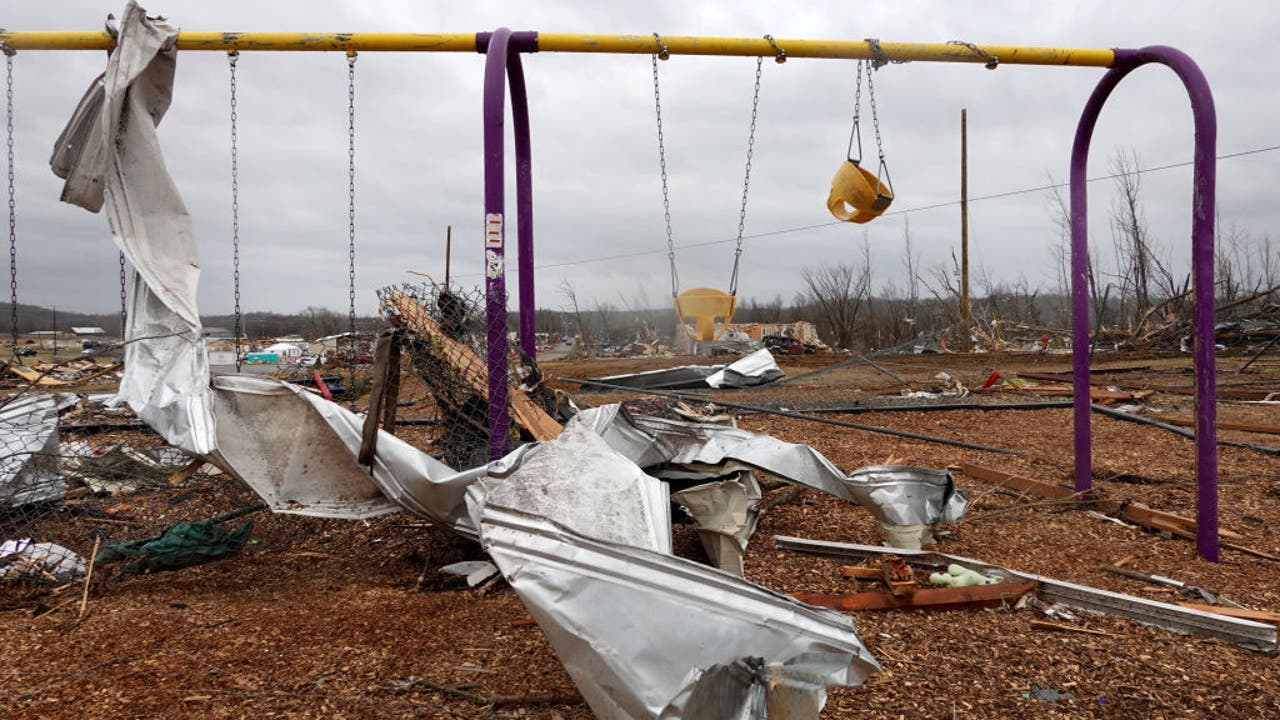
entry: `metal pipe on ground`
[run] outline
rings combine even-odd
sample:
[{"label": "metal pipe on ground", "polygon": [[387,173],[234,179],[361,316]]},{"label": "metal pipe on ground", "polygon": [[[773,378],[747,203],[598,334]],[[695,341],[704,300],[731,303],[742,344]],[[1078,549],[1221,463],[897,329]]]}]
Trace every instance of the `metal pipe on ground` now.
[{"label": "metal pipe on ground", "polygon": [[992,411],[1017,410],[1063,409],[1072,407],[1073,402],[1069,400],[1052,401],[1017,403],[941,403],[935,404],[878,406],[870,405],[844,406],[796,409],[795,411],[812,414],[858,414],[880,412],[926,412],[933,411],[966,410]]},{"label": "metal pipe on ground", "polygon": [[[1188,439],[1195,440],[1196,436],[1194,431],[1142,416],[1125,413],[1117,410],[1096,404],[1091,404],[1091,410],[1116,419],[1155,427],[1172,432]],[[1243,448],[1274,456],[1280,456],[1280,448],[1215,438],[1217,445]]]},{"label": "metal pipe on ground", "polygon": [[612,390],[684,400],[709,401],[723,407],[749,411],[800,420],[849,428],[868,432],[981,451],[1021,456],[1023,452],[910,432],[870,426],[812,415],[753,405],[730,402],[682,392],[640,389],[621,386],[590,380],[562,377],[557,377],[559,381],[583,384]]}]

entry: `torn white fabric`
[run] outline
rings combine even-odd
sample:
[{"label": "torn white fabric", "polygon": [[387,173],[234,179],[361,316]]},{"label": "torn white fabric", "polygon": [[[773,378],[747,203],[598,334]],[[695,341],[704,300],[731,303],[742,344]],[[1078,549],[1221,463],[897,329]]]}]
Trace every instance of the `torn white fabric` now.
[{"label": "torn white fabric", "polygon": [[[117,400],[127,402],[137,415],[172,444],[195,454],[208,454],[216,445],[207,359],[202,340],[196,301],[199,267],[191,220],[178,190],[164,164],[156,128],[170,105],[177,56],[173,46],[178,30],[160,20],[147,19],[144,10],[130,0],[121,19],[118,45],[109,57],[106,73],[92,85],[57,142],[51,162],[55,171],[67,178],[61,199],[96,212],[105,204],[113,240],[133,268],[126,335],[125,367]],[[95,89],[101,83],[101,97]]]}]

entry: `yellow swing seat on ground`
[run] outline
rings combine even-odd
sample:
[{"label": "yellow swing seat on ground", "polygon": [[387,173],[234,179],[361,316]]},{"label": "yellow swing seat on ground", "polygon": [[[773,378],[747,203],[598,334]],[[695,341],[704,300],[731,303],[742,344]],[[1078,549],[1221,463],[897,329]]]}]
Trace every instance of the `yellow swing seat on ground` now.
[{"label": "yellow swing seat on ground", "polygon": [[[708,342],[718,340],[724,333],[724,326],[731,322],[736,308],[736,296],[714,288],[698,287],[683,291],[675,297],[675,308],[682,327],[690,340],[697,342]],[[717,322],[721,326],[717,332]]]}]

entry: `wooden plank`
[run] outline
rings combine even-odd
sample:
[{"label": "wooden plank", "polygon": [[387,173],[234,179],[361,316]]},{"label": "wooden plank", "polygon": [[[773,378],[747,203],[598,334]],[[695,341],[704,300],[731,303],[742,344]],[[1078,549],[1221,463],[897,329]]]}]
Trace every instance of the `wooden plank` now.
[{"label": "wooden plank", "polygon": [[[1150,390],[1140,390],[1136,391],[1122,390],[1110,390],[1100,387],[1090,386],[1090,396],[1092,400],[1101,402],[1106,401],[1133,400],[1141,399],[1154,393]],[[1011,386],[1022,392],[1030,392],[1042,395],[1055,396],[1074,396],[1074,388],[1070,385],[1056,384],[1052,385],[1041,385]]]},{"label": "wooden plank", "polygon": [[195,458],[182,468],[169,477],[167,482],[169,486],[174,487],[178,486],[190,479],[206,462],[200,458]]},{"label": "wooden plank", "polygon": [[[403,318],[405,325],[430,341],[440,352],[444,360],[456,369],[478,395],[487,399],[488,395],[486,364],[472,349],[445,335],[418,301],[401,293],[388,294],[384,302]],[[509,396],[512,412],[517,423],[531,434],[535,440],[544,441],[556,438],[561,430],[560,424],[518,388],[512,387]]]},{"label": "wooden plank", "polygon": [[372,376],[372,384],[369,399],[369,403],[362,429],[362,440],[358,455],[359,465],[370,466],[376,453],[378,425],[382,415],[387,379],[391,356],[391,348],[397,341],[391,330],[385,330],[379,334],[375,343]]},{"label": "wooden plank", "polygon": [[956,466],[959,471],[968,476],[976,479],[994,483],[1006,488],[1022,492],[1028,492],[1039,497],[1049,499],[1066,499],[1077,495],[1072,489],[1035,480],[980,466],[965,463]]},{"label": "wooden plank", "polygon": [[[1158,510],[1137,502],[1125,502],[1107,498],[1098,498],[1095,504],[1097,510],[1105,514],[1116,514],[1128,521],[1155,530],[1167,531],[1180,537],[1195,538],[1196,524],[1194,519]],[[1004,487],[1048,499],[1066,499],[1076,495],[1072,489],[1006,473],[992,469],[965,463],[955,467],[966,476],[998,484]],[[1219,536],[1232,540],[1243,540],[1244,536],[1230,530],[1220,528]]]},{"label": "wooden plank", "polygon": [[[1219,420],[1217,424],[1218,430],[1239,431],[1261,434],[1280,435],[1280,426]],[[1181,427],[1196,428],[1195,418],[1160,416],[1158,419],[1166,423]]]},{"label": "wooden plank", "polygon": [[1183,602],[1181,606],[1205,612],[1236,618],[1280,625],[1280,613],[1272,611],[1264,611],[1193,603]]},{"label": "wooden plank", "polygon": [[875,567],[849,566],[842,566],[841,571],[842,576],[846,578],[852,578],[864,580],[880,580],[882,576],[882,569]]},{"label": "wooden plank", "polygon": [[843,594],[820,594],[798,593],[791,596],[802,602],[843,611],[903,609],[930,607],[937,608],[960,606],[994,604],[1013,601],[1036,588],[1038,584],[1034,581],[1023,581],[974,586],[920,589],[908,595],[896,596],[888,592],[863,592]]}]

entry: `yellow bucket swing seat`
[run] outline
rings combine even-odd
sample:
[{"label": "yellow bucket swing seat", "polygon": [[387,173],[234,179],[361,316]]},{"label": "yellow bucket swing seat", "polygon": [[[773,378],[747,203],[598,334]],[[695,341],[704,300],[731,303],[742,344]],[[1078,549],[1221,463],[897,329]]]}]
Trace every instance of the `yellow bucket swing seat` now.
[{"label": "yellow bucket swing seat", "polygon": [[[873,63],[861,60],[858,64],[853,121],[846,159],[840,166],[832,180],[826,207],[837,220],[861,224],[867,223],[883,214],[892,203],[894,196],[884,155],[877,117],[874,90],[871,78]],[[862,151],[860,129],[860,105],[862,78],[865,71],[879,160],[879,165],[875,175],[862,165]]]},{"label": "yellow bucket swing seat", "polygon": [[[733,268],[729,291],[708,287],[697,287],[680,291],[675,258],[675,250],[671,220],[659,86],[658,59],[666,59],[665,47],[655,34],[659,52],[652,57],[653,74],[663,197],[665,212],[667,242],[671,274],[673,303],[678,322],[687,339],[693,342],[712,342],[722,338],[733,319],[736,308],[736,288],[744,234],[750,175],[760,89],[760,82],[763,58],[757,58],[752,110],[747,148],[746,165]],[[785,53],[778,49],[778,63],[785,59]]]}]

